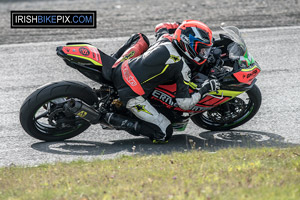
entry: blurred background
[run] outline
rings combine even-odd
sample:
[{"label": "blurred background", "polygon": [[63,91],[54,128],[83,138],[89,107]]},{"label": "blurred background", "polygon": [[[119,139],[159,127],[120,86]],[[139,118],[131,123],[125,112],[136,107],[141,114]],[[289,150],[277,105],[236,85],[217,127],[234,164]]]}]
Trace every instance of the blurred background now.
[{"label": "blurred background", "polygon": [[[50,0],[0,0],[0,44],[21,43],[47,41],[53,41],[91,39],[105,37],[127,37],[132,34],[138,32],[142,32],[149,36],[154,34],[154,26],[159,23],[169,21],[171,22],[176,21],[180,22],[187,19],[196,19],[204,22],[213,30],[217,30],[221,23],[224,22],[228,25],[233,25],[241,28],[266,27],[283,26],[300,25],[300,4],[299,0],[249,0],[245,1],[241,0],[187,0],[163,0],[97,0],[90,0],[86,1],[82,0]],[[97,29],[10,29],[10,10],[97,10]]]}]

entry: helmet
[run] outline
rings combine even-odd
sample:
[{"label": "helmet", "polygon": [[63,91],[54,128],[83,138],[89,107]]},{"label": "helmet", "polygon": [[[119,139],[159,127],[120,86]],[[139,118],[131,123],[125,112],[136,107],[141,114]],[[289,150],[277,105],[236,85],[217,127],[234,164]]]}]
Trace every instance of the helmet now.
[{"label": "helmet", "polygon": [[212,46],[212,32],[210,28],[208,26],[201,22],[196,20],[186,20],[177,28],[173,36],[173,41],[186,56],[197,64],[199,65],[203,64],[206,60],[208,56]]}]

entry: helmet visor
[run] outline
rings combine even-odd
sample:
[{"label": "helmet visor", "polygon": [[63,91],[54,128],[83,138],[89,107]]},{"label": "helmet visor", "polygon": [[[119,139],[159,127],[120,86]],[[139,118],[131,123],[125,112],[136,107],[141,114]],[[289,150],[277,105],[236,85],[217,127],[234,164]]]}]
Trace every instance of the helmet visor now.
[{"label": "helmet visor", "polygon": [[198,55],[201,59],[202,58],[207,59],[210,53],[212,47],[204,47],[200,49]]},{"label": "helmet visor", "polygon": [[190,45],[186,45],[186,47],[189,53],[192,57],[192,58],[196,58],[199,57],[197,58],[207,59],[211,50],[212,47],[210,46],[206,46],[202,45],[197,48],[198,51],[196,53],[195,49],[193,49]]}]

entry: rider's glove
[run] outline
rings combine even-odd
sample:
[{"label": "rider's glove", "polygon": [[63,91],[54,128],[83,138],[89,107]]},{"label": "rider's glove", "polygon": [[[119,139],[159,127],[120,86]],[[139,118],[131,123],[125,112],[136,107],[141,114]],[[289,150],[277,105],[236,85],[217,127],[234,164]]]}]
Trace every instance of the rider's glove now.
[{"label": "rider's glove", "polygon": [[173,34],[180,24],[181,23],[176,22],[172,23],[166,22],[168,23],[162,23],[158,24],[155,28],[155,32],[157,32],[162,29],[164,29],[168,30],[169,34]]},{"label": "rider's glove", "polygon": [[206,79],[202,85],[202,89],[204,87],[205,89],[206,87],[209,92],[214,91],[218,91],[216,90],[220,89],[220,84],[218,80],[216,79],[210,79],[212,80],[207,79],[207,81]]},{"label": "rider's glove", "polygon": [[207,79],[207,81],[206,79],[199,90],[199,94],[200,92],[201,96],[206,93],[213,91],[218,91],[216,90],[220,89],[220,82],[216,79],[210,79],[212,80]]}]

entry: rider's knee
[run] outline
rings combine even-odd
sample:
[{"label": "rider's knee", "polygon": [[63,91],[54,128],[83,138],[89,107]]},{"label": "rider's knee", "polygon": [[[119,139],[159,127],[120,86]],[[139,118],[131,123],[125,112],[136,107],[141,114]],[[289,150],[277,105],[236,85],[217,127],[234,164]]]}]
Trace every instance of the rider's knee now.
[{"label": "rider's knee", "polygon": [[140,41],[145,41],[149,47],[150,43],[148,37],[142,33],[137,33],[132,35],[131,36],[128,43],[132,44],[131,45],[131,46],[139,42]]}]

